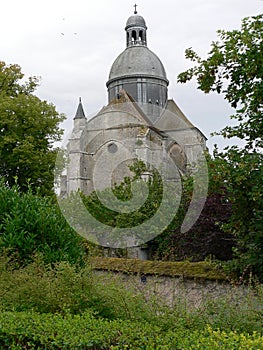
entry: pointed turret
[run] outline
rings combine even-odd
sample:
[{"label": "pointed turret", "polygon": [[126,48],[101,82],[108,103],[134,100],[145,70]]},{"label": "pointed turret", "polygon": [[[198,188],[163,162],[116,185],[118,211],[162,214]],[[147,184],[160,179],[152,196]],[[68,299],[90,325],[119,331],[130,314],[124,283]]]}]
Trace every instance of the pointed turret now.
[{"label": "pointed turret", "polygon": [[79,99],[79,104],[77,109],[76,114],[74,118],[74,120],[77,119],[84,119],[82,118],[86,119],[84,111],[81,100],[81,96]]},{"label": "pointed turret", "polygon": [[75,134],[84,129],[86,125],[87,119],[85,116],[85,113],[82,105],[81,98],[79,98],[79,102],[78,106],[74,119],[73,118],[74,124],[74,128],[73,133]]}]

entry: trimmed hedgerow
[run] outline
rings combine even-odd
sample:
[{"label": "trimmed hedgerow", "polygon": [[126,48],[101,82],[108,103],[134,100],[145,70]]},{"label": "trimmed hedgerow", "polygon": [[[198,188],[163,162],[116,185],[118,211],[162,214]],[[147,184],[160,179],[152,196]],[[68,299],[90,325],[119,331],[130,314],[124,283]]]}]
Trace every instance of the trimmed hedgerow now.
[{"label": "trimmed hedgerow", "polygon": [[144,349],[148,350],[155,349],[165,350],[172,349],[179,349],[183,350],[200,349],[215,350],[219,349],[258,350],[263,349],[263,337],[255,332],[252,334],[239,334],[236,332],[227,332],[218,330],[214,330],[209,326],[201,331],[184,329],[179,325],[172,330],[164,331],[160,327],[146,323],[131,321],[117,320],[111,321],[95,317],[92,313],[87,313],[73,316],[69,314],[65,316],[27,312],[18,313],[12,312],[5,312],[0,315],[0,345],[2,350],[11,348],[15,350],[30,349],[47,349],[51,350],[66,349],[110,349],[115,350],[128,349],[133,350]]}]

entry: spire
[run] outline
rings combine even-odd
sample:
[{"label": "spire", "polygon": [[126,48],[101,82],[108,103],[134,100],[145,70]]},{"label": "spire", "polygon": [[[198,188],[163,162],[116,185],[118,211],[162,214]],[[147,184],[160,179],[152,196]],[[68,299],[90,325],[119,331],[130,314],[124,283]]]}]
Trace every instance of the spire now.
[{"label": "spire", "polygon": [[81,119],[86,118],[85,115],[81,100],[81,96],[79,99],[79,104],[77,109],[76,114],[74,118],[75,119]]}]

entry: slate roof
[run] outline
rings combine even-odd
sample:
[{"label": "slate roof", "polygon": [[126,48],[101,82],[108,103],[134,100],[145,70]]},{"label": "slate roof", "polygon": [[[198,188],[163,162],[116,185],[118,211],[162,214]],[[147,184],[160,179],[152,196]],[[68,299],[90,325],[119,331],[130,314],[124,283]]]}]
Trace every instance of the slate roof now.
[{"label": "slate roof", "polygon": [[81,119],[86,118],[85,115],[81,100],[81,97],[79,100],[79,104],[77,109],[76,114],[74,118],[74,120],[77,119]]},{"label": "slate roof", "polygon": [[113,80],[125,77],[138,76],[159,78],[168,82],[166,74],[165,69],[161,61],[156,54],[151,51],[148,47],[139,45],[126,48],[117,58],[114,62],[111,68],[107,85]]},{"label": "slate roof", "polygon": [[138,26],[142,27],[147,28],[146,25],[144,18],[142,16],[138,15],[135,14],[135,15],[130,16],[127,21],[125,30],[126,29],[133,26]]}]

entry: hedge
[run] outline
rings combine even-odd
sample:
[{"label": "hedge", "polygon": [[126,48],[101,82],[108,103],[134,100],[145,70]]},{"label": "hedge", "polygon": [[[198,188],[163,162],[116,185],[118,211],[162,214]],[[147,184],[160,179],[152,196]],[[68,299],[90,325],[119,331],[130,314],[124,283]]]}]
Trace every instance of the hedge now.
[{"label": "hedge", "polygon": [[184,329],[179,326],[167,331],[148,323],[118,320],[111,321],[95,317],[92,313],[87,313],[73,316],[69,314],[63,317],[62,315],[42,314],[30,312],[3,312],[0,316],[0,343],[1,349],[11,349],[15,350],[30,349],[47,349],[51,350],[66,349],[115,349],[113,350],[124,349],[137,350],[142,349],[147,350],[156,349],[165,350],[172,349],[189,350],[193,349],[222,350],[222,349],[257,350],[263,349],[263,337],[255,332],[252,334],[239,334],[236,332],[226,332],[218,330],[213,330],[210,326],[202,331]]}]

